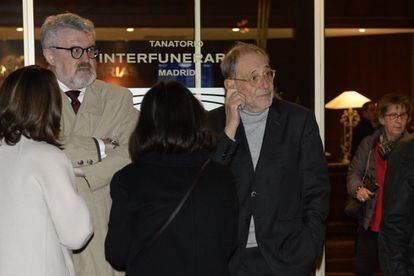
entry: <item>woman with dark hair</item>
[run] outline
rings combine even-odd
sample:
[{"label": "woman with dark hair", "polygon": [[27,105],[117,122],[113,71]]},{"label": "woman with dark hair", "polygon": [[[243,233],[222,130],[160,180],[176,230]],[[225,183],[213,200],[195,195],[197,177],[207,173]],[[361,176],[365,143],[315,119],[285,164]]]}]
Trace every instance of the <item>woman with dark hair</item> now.
[{"label": "woman with dark hair", "polygon": [[349,195],[363,203],[359,219],[359,226],[356,247],[356,275],[367,276],[374,275],[376,266],[378,265],[378,233],[380,232],[381,220],[383,209],[383,199],[384,181],[387,170],[387,163],[389,159],[394,153],[394,149],[401,145],[408,134],[406,130],[407,124],[411,118],[412,106],[410,101],[407,96],[396,94],[387,94],[382,97],[378,104],[378,116],[381,127],[370,136],[365,137],[359,145],[355,155],[348,169],[347,180],[347,187]]},{"label": "woman with dark hair", "polygon": [[81,248],[93,233],[88,209],[85,203],[76,193],[74,187],[74,174],[71,163],[60,149],[59,136],[60,128],[61,98],[58,84],[53,72],[38,66],[28,66],[16,70],[6,78],[0,89],[0,166],[1,170],[0,191],[0,275],[62,276],[75,275],[72,261],[71,250]]},{"label": "woman with dark hair", "polygon": [[[145,276],[170,275],[185,276],[205,275],[212,276],[229,275],[228,262],[236,246],[237,240],[237,197],[234,179],[230,171],[225,167],[213,161],[209,161],[209,152],[214,146],[213,136],[206,126],[206,113],[200,103],[187,88],[176,82],[159,82],[147,92],[142,102],[140,118],[130,140],[129,150],[133,162],[114,175],[111,184],[111,194],[113,201],[105,247],[106,258],[117,269],[125,270],[128,276],[136,275]],[[169,224],[165,224],[187,192],[189,196]],[[192,191],[188,190],[194,183],[195,187]]]}]

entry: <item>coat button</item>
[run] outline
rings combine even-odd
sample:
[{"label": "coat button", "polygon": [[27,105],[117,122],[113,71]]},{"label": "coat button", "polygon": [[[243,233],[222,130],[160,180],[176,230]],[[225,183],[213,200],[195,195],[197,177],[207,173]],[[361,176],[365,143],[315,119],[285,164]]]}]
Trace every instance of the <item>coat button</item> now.
[{"label": "coat button", "polygon": [[80,160],[76,163],[79,165],[83,165],[84,164],[83,160]]},{"label": "coat button", "polygon": [[252,191],[251,194],[252,199],[253,198],[256,197],[257,193],[256,191]]},{"label": "coat button", "polygon": [[92,165],[93,164],[93,160],[89,159],[88,161],[87,159],[87,164]]}]

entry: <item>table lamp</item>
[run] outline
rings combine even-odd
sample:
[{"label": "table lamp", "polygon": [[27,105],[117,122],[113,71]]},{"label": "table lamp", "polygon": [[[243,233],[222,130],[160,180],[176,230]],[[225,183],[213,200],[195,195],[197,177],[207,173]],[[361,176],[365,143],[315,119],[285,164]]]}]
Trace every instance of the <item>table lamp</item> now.
[{"label": "table lamp", "polygon": [[347,164],[351,161],[349,160],[351,151],[353,128],[360,122],[360,117],[357,111],[352,108],[361,108],[364,103],[371,101],[370,99],[366,97],[355,91],[345,91],[325,105],[325,108],[330,109],[345,109],[341,117],[340,122],[343,126],[343,131],[341,145],[341,149],[343,154],[343,158],[342,162]]}]

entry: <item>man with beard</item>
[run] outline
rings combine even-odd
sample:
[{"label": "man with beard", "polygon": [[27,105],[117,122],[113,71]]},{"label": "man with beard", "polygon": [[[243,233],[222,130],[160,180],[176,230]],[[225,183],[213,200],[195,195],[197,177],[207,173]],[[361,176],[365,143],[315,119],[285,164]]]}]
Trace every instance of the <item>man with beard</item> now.
[{"label": "man with beard", "polygon": [[325,235],[325,222],[329,206],[329,184],[326,162],[318,129],[313,113],[306,109],[288,102],[273,97],[275,71],[269,65],[269,56],[261,49],[252,44],[237,43],[226,55],[221,65],[226,92],[225,105],[210,112],[209,119],[211,128],[222,135],[212,158],[230,166],[236,178],[240,208],[239,215],[239,248],[230,262],[231,275],[246,276],[283,275],[309,275],[317,258],[321,254]]},{"label": "man with beard", "polygon": [[105,260],[104,245],[110,208],[109,184],[112,177],[115,172],[130,162],[128,154],[128,139],[136,123],[138,116],[137,110],[133,107],[132,95],[127,89],[112,85],[96,79],[96,59],[99,49],[95,44],[95,35],[94,26],[91,21],[71,13],[48,16],[41,28],[41,40],[44,56],[49,64],[52,71],[56,74],[62,94],[62,119],[61,123],[64,151],[71,161],[75,171],[78,191],[85,200],[92,214],[94,225],[94,235],[87,245],[73,256],[77,276],[110,276],[117,274]]}]

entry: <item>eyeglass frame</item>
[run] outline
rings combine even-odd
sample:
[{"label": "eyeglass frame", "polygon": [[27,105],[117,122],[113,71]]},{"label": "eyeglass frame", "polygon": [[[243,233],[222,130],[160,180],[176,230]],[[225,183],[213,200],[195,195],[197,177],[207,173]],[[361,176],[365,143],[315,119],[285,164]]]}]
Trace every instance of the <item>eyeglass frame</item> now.
[{"label": "eyeglass frame", "polygon": [[[252,74],[248,79],[232,78],[228,78],[229,80],[233,80],[244,81],[249,83],[253,80],[254,74]],[[272,80],[274,80],[276,72],[276,69],[271,69],[268,71],[272,73]],[[264,74],[265,72],[262,73],[257,75],[261,76],[261,78],[264,78]]]},{"label": "eyeglass frame", "polygon": [[[80,59],[86,51],[88,58],[93,59],[95,59],[99,54],[100,48],[95,46],[96,45],[93,45],[86,48],[83,48],[79,46],[75,46],[68,48],[56,46],[52,46],[48,48],[52,48],[61,50],[65,50],[70,51],[72,58],[77,59]],[[81,55],[77,58],[74,55],[74,49],[80,49],[82,50]],[[94,48],[95,50],[94,54],[92,57],[89,55],[89,51]]]},{"label": "eyeglass frame", "polygon": [[409,117],[407,112],[402,112],[404,113],[392,113],[382,115],[385,116],[389,117],[391,121],[396,121],[399,117],[402,120],[408,120],[408,116]]}]

